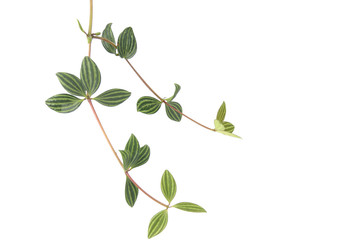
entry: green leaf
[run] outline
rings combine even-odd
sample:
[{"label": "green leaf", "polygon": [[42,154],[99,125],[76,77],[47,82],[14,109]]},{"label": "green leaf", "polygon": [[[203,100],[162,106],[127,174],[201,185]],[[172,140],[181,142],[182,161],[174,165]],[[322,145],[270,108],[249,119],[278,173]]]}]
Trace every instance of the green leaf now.
[{"label": "green leaf", "polygon": [[86,33],[83,29],[81,24],[77,18],[78,25],[81,31],[85,33]]},{"label": "green leaf", "polygon": [[165,100],[168,102],[171,102],[177,95],[181,88],[181,86],[175,83],[175,91],[172,97],[171,97]]},{"label": "green leaf", "polygon": [[162,102],[161,102],[156,99],[152,97],[144,96],[146,97],[141,97],[137,102],[137,111],[141,112],[145,114],[153,114],[157,112],[160,109]]},{"label": "green leaf", "polygon": [[125,150],[129,152],[131,154],[137,154],[140,148],[140,147],[139,143],[137,139],[134,135],[135,134],[131,134],[131,135],[126,145]]},{"label": "green leaf", "polygon": [[[111,28],[112,23],[108,23],[110,24],[107,24],[103,32],[102,33],[102,37],[110,41],[116,45],[115,42],[115,40],[113,32]],[[103,46],[109,53],[116,54],[116,48],[114,46],[107,42],[103,40],[102,41]]]},{"label": "green leaf", "polygon": [[135,54],[137,50],[137,44],[136,39],[134,35],[133,31],[131,27],[127,27],[119,36],[118,38],[118,42],[117,49],[118,47],[118,52],[121,58],[129,59],[132,58]]},{"label": "green leaf", "polygon": [[126,100],[130,97],[131,93],[125,90],[121,89],[111,89],[107,91],[106,91],[103,93],[94,98],[94,100],[95,100],[101,104],[109,107],[116,106],[120,104]]},{"label": "green leaf", "polygon": [[224,131],[231,133],[233,132],[235,128],[234,125],[228,122],[223,122],[224,128],[225,128]]},{"label": "green leaf", "polygon": [[226,135],[233,137],[243,139],[241,137],[232,133],[220,130],[217,130],[215,131],[223,134]]},{"label": "green leaf", "polygon": [[174,207],[181,210],[191,212],[206,212],[206,210],[200,206],[196,204],[188,202],[180,202],[182,203],[178,203],[171,207]]},{"label": "green leaf", "polygon": [[163,194],[169,203],[173,200],[176,194],[177,188],[176,183],[173,177],[169,171],[167,170],[164,171],[161,181],[161,189]]},{"label": "green leaf", "polygon": [[226,107],[225,102],[223,102],[218,111],[216,119],[221,122],[223,122],[225,118],[226,112]]},{"label": "green leaf", "polygon": [[101,75],[99,70],[97,66],[93,60],[89,57],[85,56],[83,60],[81,67],[81,71],[80,76],[82,82],[89,96],[90,96],[96,92],[100,85],[101,81]]},{"label": "green leaf", "polygon": [[131,167],[133,168],[138,167],[145,164],[149,159],[150,155],[150,149],[148,145],[144,145],[144,146],[140,148],[139,152],[136,159],[131,163]]},{"label": "green leaf", "polygon": [[148,237],[149,239],[157,235],[163,231],[167,225],[168,221],[168,211],[166,210],[162,210],[152,217],[148,229]]},{"label": "green leaf", "polygon": [[85,99],[78,99],[77,97],[67,94],[59,94],[53,96],[46,100],[46,105],[51,109],[60,113],[68,113],[73,111],[77,109],[81,104],[84,100]]},{"label": "green leaf", "polygon": [[[182,112],[182,108],[180,104],[176,102],[166,102],[170,105],[169,107],[166,103],[166,113],[167,115],[170,119],[178,122],[181,121],[182,117],[182,114],[178,113],[181,112]],[[180,112],[175,111],[178,110]],[[174,110],[175,108],[176,110]]]},{"label": "green leaf", "polygon": [[218,120],[216,119],[214,120],[215,130],[218,131],[224,131],[225,129],[224,125]]},{"label": "green leaf", "polygon": [[58,78],[61,84],[68,93],[78,96],[82,96],[86,97],[86,95],[84,87],[80,79],[77,77],[71,74],[63,72],[58,72],[56,75]]},{"label": "green leaf", "polygon": [[126,180],[125,191],[125,195],[126,201],[130,207],[133,207],[137,199],[138,194],[139,190],[138,189],[131,180],[127,177]]},{"label": "green leaf", "polygon": [[122,157],[123,161],[123,166],[124,170],[128,170],[129,168],[129,167],[131,160],[131,153],[130,155],[129,151],[125,150],[119,150],[120,153]]}]

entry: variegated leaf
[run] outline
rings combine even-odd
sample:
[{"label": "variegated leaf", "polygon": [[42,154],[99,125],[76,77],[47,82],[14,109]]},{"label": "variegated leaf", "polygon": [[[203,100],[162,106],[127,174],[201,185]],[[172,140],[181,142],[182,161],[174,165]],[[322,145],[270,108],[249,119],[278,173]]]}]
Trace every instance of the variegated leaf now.
[{"label": "variegated leaf", "polygon": [[131,180],[127,177],[126,179],[125,192],[125,197],[126,201],[130,207],[133,207],[137,199],[138,194],[139,190],[138,189]]},{"label": "variegated leaf", "polygon": [[68,93],[78,96],[81,96],[86,97],[85,89],[80,79],[74,75],[69,73],[62,72],[58,72],[56,75],[58,78],[61,84]]},{"label": "variegated leaf", "polygon": [[217,113],[217,115],[216,119],[221,122],[223,122],[225,118],[226,112],[226,107],[225,102],[223,102],[219,109]]},{"label": "variegated leaf", "polygon": [[109,107],[116,106],[120,104],[126,100],[130,97],[131,93],[125,90],[121,89],[111,89],[101,94],[94,98],[94,100],[95,100],[101,104]]},{"label": "variegated leaf", "polygon": [[137,158],[131,163],[131,167],[134,168],[138,167],[144,164],[149,160],[150,154],[150,149],[148,145],[144,145],[144,146],[140,148],[138,154],[137,153]]},{"label": "variegated leaf", "polygon": [[172,97],[171,97],[165,100],[168,102],[171,102],[177,95],[181,88],[181,86],[175,83],[175,91]]},{"label": "variegated leaf", "polygon": [[119,35],[118,40],[118,44],[117,46],[118,52],[121,58],[129,59],[133,57],[135,54],[137,50],[137,44],[136,39],[134,35],[133,31],[131,27],[128,27]]},{"label": "variegated leaf", "polygon": [[83,60],[81,68],[81,72],[80,77],[83,84],[89,96],[93,95],[96,92],[100,85],[101,81],[101,75],[99,70],[97,66],[93,60],[89,57],[85,56]]},{"label": "variegated leaf", "polygon": [[[102,37],[110,41],[115,44],[115,40],[113,32],[111,28],[112,23],[108,23],[110,24],[107,24],[103,32],[102,33]],[[102,39],[102,44],[103,46],[109,53],[116,54],[116,48],[114,46],[107,42],[103,40]]]},{"label": "variegated leaf", "polygon": [[[175,121],[180,122],[182,118],[182,114],[178,112],[182,112],[182,108],[180,104],[176,102],[166,102],[170,105],[169,107],[166,103],[166,113],[167,115],[170,119]],[[177,110],[179,111],[176,111]]]},{"label": "variegated leaf", "polygon": [[68,113],[76,110],[81,104],[84,100],[85,99],[78,99],[77,97],[67,94],[59,94],[53,96],[46,100],[46,105],[51,109],[57,112],[62,113]]},{"label": "variegated leaf", "polygon": [[177,186],[175,181],[171,173],[167,170],[164,171],[161,181],[161,189],[163,194],[169,203],[173,200],[176,194],[177,190]]},{"label": "variegated leaf", "polygon": [[174,207],[181,210],[191,212],[206,212],[206,210],[200,206],[196,204],[188,202],[180,202],[182,203],[178,203],[171,207]]},{"label": "variegated leaf", "polygon": [[148,237],[149,239],[157,235],[163,231],[166,227],[168,222],[168,211],[166,210],[162,210],[152,217],[148,229]]},{"label": "variegated leaf", "polygon": [[161,102],[156,99],[152,97],[144,96],[146,97],[141,97],[137,102],[137,111],[141,112],[145,114],[153,114],[157,112],[160,109],[162,102]]},{"label": "variegated leaf", "polygon": [[232,133],[234,130],[235,129],[234,125],[229,122],[224,121],[223,124],[225,129],[224,130],[224,131]]}]

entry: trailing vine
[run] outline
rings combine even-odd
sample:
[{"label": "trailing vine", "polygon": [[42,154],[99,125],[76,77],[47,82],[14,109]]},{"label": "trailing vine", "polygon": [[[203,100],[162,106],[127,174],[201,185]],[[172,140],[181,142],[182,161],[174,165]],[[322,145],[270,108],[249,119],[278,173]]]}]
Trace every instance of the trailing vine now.
[{"label": "trailing vine", "polygon": [[86,99],[99,126],[107,142],[115,157],[124,171],[126,177],[125,190],[125,200],[130,207],[133,207],[136,202],[138,196],[139,190],[156,203],[164,207],[164,209],[153,216],[150,221],[148,228],[148,238],[152,238],[162,232],[168,224],[168,212],[169,208],[176,208],[184,211],[193,212],[207,212],[204,208],[196,204],[188,202],[183,202],[171,204],[177,192],[177,185],[175,179],[169,171],[165,170],[161,178],[161,190],[167,202],[163,202],[155,198],[147,192],[131,177],[130,172],[134,169],[143,165],[150,159],[150,149],[148,145],[141,146],[136,136],[132,134],[123,150],[119,150],[120,157],[114,148],[106,132],[94,107],[93,100],[107,107],[114,107],[126,101],[131,95],[129,91],[118,88],[114,88],[103,92],[95,97],[92,96],[98,91],[101,84],[101,74],[99,69],[91,57],[91,53],[93,40],[100,40],[105,50],[110,53],[125,60],[142,82],[152,93],[156,98],[149,96],[144,96],[138,99],[137,104],[137,110],[142,113],[150,115],[157,113],[163,103],[165,106],[166,114],[170,120],[180,122],[183,116],[198,125],[208,130],[239,138],[241,138],[233,133],[234,129],[234,125],[225,121],[226,109],[225,103],[223,102],[217,113],[214,123],[215,127],[211,128],[204,125],[183,113],[183,109],[180,103],[174,101],[181,88],[179,84],[175,84],[175,90],[172,96],[165,98],[161,98],[140,75],[129,60],[136,54],[137,48],[137,42],[132,28],[130,27],[124,29],[120,34],[116,43],[110,22],[102,32],[93,33],[92,29],[93,21],[93,0],[90,0],[90,11],[88,32],[84,31],[83,27],[78,20],[80,30],[84,33],[87,39],[89,47],[87,56],[83,58],[80,69],[80,77],[64,72],[59,72],[56,75],[60,83],[68,93],[55,95],[46,100],[46,105],[51,109],[60,113],[69,113],[75,111]]}]

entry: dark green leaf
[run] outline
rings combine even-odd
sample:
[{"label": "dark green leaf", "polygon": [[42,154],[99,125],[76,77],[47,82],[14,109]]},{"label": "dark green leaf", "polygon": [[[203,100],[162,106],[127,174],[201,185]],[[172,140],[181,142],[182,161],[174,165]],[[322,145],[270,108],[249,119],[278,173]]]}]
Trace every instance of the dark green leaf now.
[{"label": "dark green leaf", "polygon": [[140,148],[140,147],[139,143],[137,139],[134,135],[135,134],[132,134],[129,139],[126,145],[125,150],[129,152],[131,154],[137,154]]},{"label": "dark green leaf", "polygon": [[168,221],[168,211],[166,210],[162,210],[152,217],[148,229],[148,237],[149,239],[157,235],[163,231],[167,225]]},{"label": "dark green leaf", "polygon": [[82,96],[86,97],[85,89],[80,79],[77,77],[71,74],[63,72],[58,72],[56,75],[58,78],[61,84],[68,93],[78,96]]},{"label": "dark green leaf", "polygon": [[137,102],[137,111],[141,112],[145,114],[153,114],[157,112],[161,106],[162,102],[161,102],[156,99],[152,97],[144,96],[146,97],[141,97]]},{"label": "dark green leaf", "polygon": [[[115,42],[115,40],[113,32],[111,28],[112,23],[108,23],[110,24],[107,24],[102,34],[102,37],[110,41],[116,45]],[[103,46],[109,53],[116,54],[116,48],[114,46],[107,42],[103,40],[102,41]]]},{"label": "dark green leaf", "polygon": [[133,207],[137,199],[138,194],[139,190],[138,189],[131,180],[130,181],[128,177],[126,178],[125,195],[126,201],[130,207]]},{"label": "dark green leaf", "polygon": [[119,151],[121,154],[123,161],[123,166],[124,170],[128,170],[130,162],[131,162],[131,157],[129,151],[125,150],[119,150]]},{"label": "dark green leaf", "polygon": [[101,75],[99,70],[97,66],[93,60],[89,57],[85,56],[83,60],[81,68],[81,72],[80,77],[83,84],[89,96],[90,96],[96,92],[100,85],[101,81]]},{"label": "dark green leaf", "polygon": [[221,122],[223,122],[225,118],[226,112],[226,107],[225,102],[223,102],[219,109],[217,113],[217,115],[216,119]]},{"label": "dark green leaf", "polygon": [[[180,112],[182,112],[182,108],[180,104],[176,102],[167,102],[168,104],[166,104],[166,113],[167,115],[170,119],[178,122],[181,121],[182,115]],[[169,103],[170,106],[168,106]],[[178,110],[178,112],[177,111],[175,110]]]},{"label": "dark green leaf", "polygon": [[46,105],[53,110],[62,113],[68,113],[73,111],[77,109],[81,104],[84,100],[85,99],[78,99],[77,97],[67,94],[58,94],[46,100]]},{"label": "dark green leaf", "polygon": [[126,100],[130,97],[131,93],[125,90],[121,89],[111,89],[107,91],[94,98],[94,100],[95,100],[101,104],[109,107],[116,106],[120,104]]},{"label": "dark green leaf", "polygon": [[188,202],[180,202],[182,203],[178,203],[173,206],[174,207],[181,210],[191,212],[205,212],[207,211],[200,206],[196,204]]},{"label": "dark green leaf", "polygon": [[235,128],[234,125],[228,122],[223,122],[224,128],[225,128],[224,131],[231,133],[233,132]]},{"label": "dark green leaf", "polygon": [[144,164],[149,160],[150,154],[150,149],[148,145],[144,145],[144,146],[140,148],[139,152],[136,159],[131,163],[131,167],[133,168],[138,167]]},{"label": "dark green leaf", "polygon": [[175,91],[172,97],[171,97],[165,100],[168,102],[171,102],[177,95],[181,88],[181,86],[175,83]]},{"label": "dark green leaf", "polygon": [[136,39],[134,35],[133,31],[131,27],[127,27],[119,36],[118,38],[118,42],[117,49],[118,47],[118,52],[121,58],[129,59],[132,58],[135,54],[137,50],[137,44]]},{"label": "dark green leaf", "polygon": [[177,188],[176,183],[173,177],[169,171],[167,170],[165,170],[161,180],[161,189],[163,194],[168,201],[170,203],[174,198],[176,194]]}]

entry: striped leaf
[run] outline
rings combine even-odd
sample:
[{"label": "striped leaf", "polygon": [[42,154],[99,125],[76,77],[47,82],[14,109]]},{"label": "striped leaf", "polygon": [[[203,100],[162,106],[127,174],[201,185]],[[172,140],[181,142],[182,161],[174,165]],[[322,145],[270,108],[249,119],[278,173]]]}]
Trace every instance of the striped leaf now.
[{"label": "striped leaf", "polygon": [[216,119],[221,122],[223,122],[225,118],[226,112],[226,107],[225,102],[223,102],[218,111]]},{"label": "striped leaf", "polygon": [[161,102],[156,99],[152,97],[144,96],[146,97],[141,97],[137,102],[137,111],[141,112],[145,114],[153,114],[157,112],[160,109],[162,102]]},{"label": "striped leaf", "polygon": [[128,170],[129,169],[130,161],[131,163],[130,153],[128,151],[124,150],[119,150],[120,153],[122,157],[123,161],[123,166],[124,170]]},{"label": "striped leaf", "polygon": [[57,112],[62,113],[68,113],[76,110],[81,104],[84,100],[85,99],[78,99],[77,97],[67,94],[59,94],[54,96],[53,96],[46,100],[46,105],[51,109]]},{"label": "striped leaf", "polygon": [[111,89],[101,94],[94,98],[94,100],[95,100],[101,104],[109,107],[116,106],[120,104],[126,100],[130,97],[131,93],[125,90],[121,89]]},{"label": "striped leaf", "polygon": [[97,66],[93,60],[89,57],[85,56],[82,63],[80,77],[83,84],[89,96],[90,96],[96,92],[100,85],[101,81],[101,75],[99,70]]},{"label": "striped leaf", "polygon": [[224,128],[225,128],[224,131],[232,133],[233,132],[235,128],[234,125],[228,122],[223,122]]},{"label": "striped leaf", "polygon": [[167,225],[168,221],[168,211],[166,210],[162,210],[152,217],[148,229],[148,237],[149,239],[157,235],[163,231]]},{"label": "striped leaf", "polygon": [[126,201],[130,207],[133,207],[137,199],[138,194],[139,190],[138,189],[131,180],[130,181],[128,177],[126,178],[125,193],[125,197]]},{"label": "striped leaf", "polygon": [[137,50],[137,44],[136,39],[134,35],[133,31],[131,27],[128,27],[119,35],[118,40],[118,44],[117,46],[118,52],[121,58],[129,59],[133,57],[135,54]]},{"label": "striped leaf", "polygon": [[215,129],[216,131],[221,130],[219,131],[224,131],[225,129],[224,125],[219,120],[215,119],[214,121]]},{"label": "striped leaf", "polygon": [[172,97],[171,97],[165,100],[168,102],[171,102],[177,95],[181,88],[181,86],[175,83],[175,91]]},{"label": "striped leaf", "polygon": [[[181,121],[182,117],[182,114],[178,113],[181,112],[182,112],[182,108],[180,104],[176,102],[166,102],[170,105],[169,107],[166,103],[166,113],[167,115],[170,119],[178,122]],[[174,109],[178,110],[179,112],[175,111]]]},{"label": "striped leaf", "polygon": [[191,212],[206,212],[206,210],[200,206],[196,204],[188,202],[180,202],[182,203],[178,203],[173,206],[174,207],[181,210]]},{"label": "striped leaf", "polygon": [[61,84],[68,93],[78,96],[82,96],[86,97],[85,89],[80,79],[77,77],[71,74],[63,72],[58,72],[56,75],[58,78]]},{"label": "striped leaf", "polygon": [[134,135],[135,134],[131,134],[131,135],[126,145],[125,150],[129,152],[130,154],[134,154],[138,153],[138,152],[140,148],[140,147],[139,143],[137,139]]},{"label": "striped leaf", "polygon": [[135,168],[145,164],[149,159],[150,155],[150,149],[148,145],[144,145],[144,146],[140,148],[138,153],[136,157],[131,164],[131,168]]},{"label": "striped leaf", "polygon": [[[103,32],[102,33],[102,37],[110,41],[115,44],[115,40],[113,32],[111,28],[112,23],[108,23],[110,24],[107,24]],[[109,43],[105,41],[102,40],[103,47],[110,53],[115,54],[116,54],[116,48]]]},{"label": "striped leaf", "polygon": [[176,194],[177,188],[176,183],[173,177],[169,171],[167,170],[164,171],[161,181],[161,189],[163,194],[169,203],[173,200]]}]

